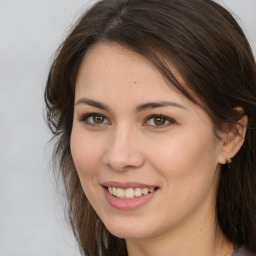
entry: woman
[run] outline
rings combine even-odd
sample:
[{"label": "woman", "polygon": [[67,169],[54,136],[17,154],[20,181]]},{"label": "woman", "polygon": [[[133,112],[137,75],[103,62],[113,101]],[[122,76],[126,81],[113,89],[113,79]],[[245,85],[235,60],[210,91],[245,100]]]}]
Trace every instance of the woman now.
[{"label": "woman", "polygon": [[50,71],[45,94],[47,109],[48,124],[57,140],[54,157],[65,185],[70,222],[81,249],[82,255],[127,255],[131,256],[148,255],[252,255],[256,253],[256,132],[255,128],[256,108],[256,68],[252,52],[244,34],[235,20],[223,7],[210,0],[102,0],[85,13],[60,48]]}]

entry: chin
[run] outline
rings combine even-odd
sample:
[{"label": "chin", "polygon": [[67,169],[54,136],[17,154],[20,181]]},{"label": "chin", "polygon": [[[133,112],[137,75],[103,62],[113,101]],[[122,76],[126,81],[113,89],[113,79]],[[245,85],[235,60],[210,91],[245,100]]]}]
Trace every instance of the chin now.
[{"label": "chin", "polygon": [[157,234],[156,233],[154,229],[154,225],[151,224],[147,222],[143,222],[138,220],[132,220],[127,218],[127,220],[126,220],[111,222],[108,221],[104,223],[108,231],[115,236],[119,238],[126,239],[143,239],[152,237]]},{"label": "chin", "polygon": [[121,229],[107,228],[110,233],[115,236],[122,239],[143,239],[150,238],[151,236],[148,231],[144,230],[135,230],[130,228],[126,229]]}]

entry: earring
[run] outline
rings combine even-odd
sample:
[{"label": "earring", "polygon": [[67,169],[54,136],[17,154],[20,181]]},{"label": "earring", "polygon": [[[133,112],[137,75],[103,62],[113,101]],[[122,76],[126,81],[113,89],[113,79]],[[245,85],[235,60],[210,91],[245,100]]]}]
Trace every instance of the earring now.
[{"label": "earring", "polygon": [[227,164],[231,164],[232,163],[232,159],[230,158],[226,158],[226,162]]},{"label": "earring", "polygon": [[226,163],[228,166],[229,171],[231,168],[232,158],[226,158]]}]

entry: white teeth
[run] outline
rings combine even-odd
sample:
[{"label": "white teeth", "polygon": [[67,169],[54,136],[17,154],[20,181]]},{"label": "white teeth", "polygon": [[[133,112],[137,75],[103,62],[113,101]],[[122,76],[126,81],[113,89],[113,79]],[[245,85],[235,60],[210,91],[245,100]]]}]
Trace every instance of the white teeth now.
[{"label": "white teeth", "polygon": [[112,187],[108,187],[108,190],[110,194],[113,194],[113,188]]},{"label": "white teeth", "polygon": [[117,197],[120,198],[124,197],[125,195],[125,193],[124,189],[118,188],[117,189]]},{"label": "white teeth", "polygon": [[142,189],[140,188],[135,188],[135,196],[138,197],[142,195]]},{"label": "white teeth", "polygon": [[111,193],[115,196],[117,196],[117,189],[113,187],[113,193]]},{"label": "white teeth", "polygon": [[129,199],[134,198],[134,190],[135,189],[129,188],[125,190],[125,197]]},{"label": "white teeth", "polygon": [[154,188],[134,188],[136,189],[131,188],[125,189],[112,187],[108,187],[108,192],[116,197],[126,199],[131,199],[135,197],[139,197],[143,195],[146,195],[153,192],[156,189]]},{"label": "white teeth", "polygon": [[149,190],[148,188],[143,188],[142,191],[143,194],[146,195],[148,194]]}]

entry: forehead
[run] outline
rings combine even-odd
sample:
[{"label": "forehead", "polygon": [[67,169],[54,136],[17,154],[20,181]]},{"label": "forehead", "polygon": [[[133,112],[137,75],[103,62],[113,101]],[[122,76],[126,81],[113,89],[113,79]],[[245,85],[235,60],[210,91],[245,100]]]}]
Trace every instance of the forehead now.
[{"label": "forehead", "polygon": [[[146,97],[147,94],[154,92],[154,96],[166,94],[166,96],[170,96],[172,94],[177,96],[175,97],[184,97],[181,92],[166,80],[154,65],[145,57],[129,49],[114,43],[104,43],[106,42],[96,44],[89,49],[82,62],[78,74],[76,84],[76,95],[83,91],[88,93],[92,92],[94,93],[103,94],[103,92],[110,91],[114,94],[114,91],[123,92],[123,94],[134,94],[139,95],[141,92]],[[177,75],[180,80],[182,80],[181,76]],[[174,69],[173,72],[177,73]]]},{"label": "forehead", "polygon": [[120,45],[115,43],[102,42],[94,45],[89,49],[84,58],[80,67],[78,78],[81,73],[85,73],[88,75],[96,75],[97,72],[98,76],[108,75],[112,79],[119,78],[123,75],[127,79],[128,76],[135,77],[135,74],[137,79],[143,79],[146,74],[155,73],[155,76],[159,75],[157,70],[154,66],[148,59],[141,55],[131,50]]}]

